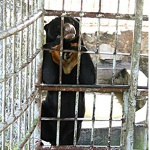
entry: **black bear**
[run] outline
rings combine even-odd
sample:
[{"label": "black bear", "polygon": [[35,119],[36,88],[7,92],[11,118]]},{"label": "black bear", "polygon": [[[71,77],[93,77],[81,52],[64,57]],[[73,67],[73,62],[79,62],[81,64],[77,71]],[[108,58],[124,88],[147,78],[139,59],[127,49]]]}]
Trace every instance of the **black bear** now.
[{"label": "black bear", "polygon": [[[59,72],[60,56],[59,52],[60,48],[61,23],[61,18],[59,17],[54,18],[49,24],[46,24],[44,28],[46,32],[46,43],[43,47],[52,51],[45,50],[43,53],[42,82],[48,84],[59,84]],[[71,52],[64,52],[62,56],[62,84],[73,84],[73,85],[77,84],[77,55],[79,35],[79,23],[77,19],[70,17],[64,17],[64,25],[63,29],[64,33],[63,45],[63,49],[67,49]],[[81,56],[80,63],[79,84],[85,85],[90,84],[95,84],[95,71],[93,63],[88,53],[82,53]],[[60,118],[75,118],[75,108],[76,92],[64,91],[61,94],[61,107]],[[41,117],[52,117],[57,118],[58,98],[58,91],[48,91],[46,99],[42,103],[42,108]],[[74,120],[72,121],[60,121],[60,130],[59,145],[73,145],[74,133]],[[51,120],[50,121],[42,120],[41,123],[41,139],[49,142],[53,145],[57,145],[56,144],[57,121]],[[78,118],[84,118],[85,108],[84,92],[79,92],[78,105]],[[79,138],[82,121],[78,121],[77,126],[77,141]],[[81,51],[88,51],[84,46],[81,40]]]}]

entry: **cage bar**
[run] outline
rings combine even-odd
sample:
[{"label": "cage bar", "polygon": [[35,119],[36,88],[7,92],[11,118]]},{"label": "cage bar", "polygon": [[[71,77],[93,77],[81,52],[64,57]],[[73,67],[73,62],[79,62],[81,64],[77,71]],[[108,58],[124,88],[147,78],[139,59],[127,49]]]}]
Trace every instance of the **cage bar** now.
[{"label": "cage bar", "polygon": [[[77,85],[79,84],[79,80],[80,68],[81,56],[81,52],[80,54],[81,50],[81,37],[82,23],[82,16],[80,17],[79,26],[79,36],[78,45],[78,49],[77,64],[77,72],[76,77],[77,77],[76,81]],[[75,114],[74,129],[74,140],[73,142],[75,147],[77,143],[77,125],[78,121],[77,123],[78,114],[79,100],[79,93],[80,92],[76,91],[75,107]],[[81,11],[82,13],[83,4],[83,0],[81,0],[80,7],[81,7]]]},{"label": "cage bar", "polygon": [[[104,54],[110,55],[114,55],[114,53],[110,52],[104,52],[98,51],[100,52],[94,52],[89,50],[87,51],[82,51],[79,53],[83,54],[81,53],[95,54],[103,54],[106,55]],[[116,52],[116,55],[129,56],[131,56],[131,53],[128,53]],[[53,49],[51,49],[43,48],[43,50],[49,51],[53,51]],[[140,54],[140,56],[148,57],[148,54]],[[70,52],[70,50],[64,49],[63,48],[63,52]],[[73,50],[71,50],[75,52],[77,51]],[[59,50],[54,50],[57,51]],[[97,35],[97,37],[98,37],[98,36]]]},{"label": "cage bar", "polygon": [[94,93],[93,107],[92,118],[92,124],[91,137],[91,145],[93,148],[94,144],[94,127],[96,119],[95,120],[95,115],[96,101],[96,93]]},{"label": "cage bar", "polygon": [[[113,57],[113,61],[112,76],[112,85],[114,85],[115,76],[116,70],[116,55],[117,51],[116,53],[117,49],[118,35],[118,22],[119,22],[117,18],[116,21],[116,26],[115,37],[114,46]],[[113,105],[114,97],[114,92],[111,92],[111,99],[110,114],[109,123],[108,138],[108,147],[110,150],[111,146],[111,136],[112,122]],[[118,15],[120,8],[120,0],[118,0],[117,3],[117,15]]]},{"label": "cage bar", "polygon": [[149,124],[147,123],[149,123],[148,118],[149,120],[149,102],[147,99],[147,106],[146,115],[145,126],[144,139],[143,150],[146,150],[147,149],[148,141],[148,136],[149,138],[148,133],[148,128]]},{"label": "cage bar", "polygon": [[[5,110],[6,105],[5,101],[6,97],[6,81],[4,81],[2,87],[3,88],[2,95],[2,113],[1,111],[2,115],[2,124],[5,124],[6,118],[5,119],[6,115]],[[3,60],[2,62],[3,64],[3,72],[2,77],[5,78],[6,76],[6,53],[7,55],[6,46],[6,40],[5,38],[2,42],[3,46],[2,45],[3,51],[2,50],[3,54],[3,58],[2,56]],[[3,29],[6,29],[6,1],[4,1],[3,6]],[[2,147],[1,145],[2,150],[6,149],[5,148],[5,139],[6,141],[5,135],[5,131],[2,131]]]},{"label": "cage bar", "polygon": [[[95,121],[95,116],[96,102],[96,93],[94,93],[93,107],[92,118],[92,123],[91,138],[91,146],[94,147],[94,129],[95,123],[96,119]],[[96,44],[96,54],[97,54],[101,53],[99,51],[100,41],[99,43],[100,35],[100,18],[96,19],[98,20],[97,35]],[[96,55],[95,71],[95,77],[96,75],[95,83],[97,86],[98,82],[98,65],[99,55]],[[101,10],[101,0],[99,0],[99,9],[98,11],[100,14]]]},{"label": "cage bar", "polygon": [[[104,13],[100,12],[102,13],[96,12],[82,12],[82,13],[79,11],[68,11],[63,13],[65,13],[65,16],[71,17],[70,16],[74,17],[78,17],[80,16],[84,17],[97,18],[102,18],[115,19],[130,20],[135,20],[135,15],[133,14],[125,14],[109,13]],[[62,12],[63,11],[55,10],[46,10],[45,15],[48,16],[54,16],[55,13],[55,16],[61,16]],[[143,21],[148,21],[148,17],[147,15],[143,15]]]},{"label": "cage bar", "polygon": [[[2,105],[0,105],[0,116],[3,116],[0,120],[0,134],[1,138],[0,142],[0,146],[2,150],[9,149],[32,149],[31,146],[34,147],[34,141],[35,137],[33,136],[34,130],[37,125],[37,120],[35,121],[36,117],[38,117],[34,114],[35,108],[34,110],[35,105],[33,105],[38,95],[37,90],[34,85],[36,81],[35,79],[36,67],[36,59],[42,49],[36,51],[37,38],[36,28],[37,24],[36,20],[44,14],[42,4],[40,10],[34,7],[39,5],[37,5],[37,1],[22,1],[24,0],[16,1],[7,1],[3,0],[1,4],[2,8],[3,15],[0,17],[0,21],[2,21],[2,27],[0,33],[0,39],[3,44],[0,48],[2,55],[2,62],[1,64],[2,68],[2,72],[1,76],[0,83],[3,87],[0,94]],[[20,147],[19,146],[20,141],[23,141]],[[41,18],[41,22],[43,23],[43,18]],[[41,28],[41,33],[43,32],[43,28]],[[43,0],[38,3],[42,3],[43,5]],[[32,33],[30,37],[28,33]],[[31,136],[34,139],[30,140]],[[43,44],[41,41],[41,48]],[[26,136],[25,141],[23,137]],[[25,136],[29,132],[31,133]],[[42,39],[42,37],[38,37]]]},{"label": "cage bar", "polygon": [[[22,99],[21,101],[23,93],[22,92],[22,75],[23,77],[22,73],[22,69],[19,73],[19,98],[18,96],[19,100],[18,109],[20,112],[22,110],[21,105],[22,101],[21,103]],[[19,46],[20,44],[19,55],[19,69],[22,65],[22,53],[23,45],[22,47],[23,37],[23,31],[20,31],[20,41]],[[19,117],[18,120],[18,139],[17,143],[19,144],[21,139],[21,117]],[[20,7],[21,11],[20,9],[21,12],[20,17],[21,15],[20,20],[22,23],[23,19],[23,0],[21,0],[20,3],[21,6]]]},{"label": "cage bar", "polygon": [[[137,91],[137,83],[138,79],[139,63],[140,50],[141,42],[141,33],[142,25],[143,5],[143,1],[139,0],[136,0],[135,17],[135,18],[134,37],[132,51],[131,68],[131,75],[130,79],[132,82],[130,83],[129,96],[127,115],[125,120],[126,124],[126,133],[125,138],[123,142],[124,144],[122,147],[123,150],[128,149],[133,149],[133,145],[134,141],[133,142],[134,129],[135,115],[136,97],[135,98]],[[125,113],[124,115],[126,115]]]}]

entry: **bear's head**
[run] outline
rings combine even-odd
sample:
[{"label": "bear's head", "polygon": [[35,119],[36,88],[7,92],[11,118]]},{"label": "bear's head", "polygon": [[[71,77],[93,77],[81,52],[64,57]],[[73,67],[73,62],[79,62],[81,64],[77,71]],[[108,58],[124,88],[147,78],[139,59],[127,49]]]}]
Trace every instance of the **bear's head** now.
[{"label": "bear's head", "polygon": [[[78,38],[79,34],[79,20],[75,18],[69,17],[64,17],[63,35],[65,41],[66,40],[71,41],[77,38]],[[46,32],[46,43],[53,42],[56,38],[61,36],[61,17],[57,17],[54,19],[49,23],[44,26],[44,28]]]}]

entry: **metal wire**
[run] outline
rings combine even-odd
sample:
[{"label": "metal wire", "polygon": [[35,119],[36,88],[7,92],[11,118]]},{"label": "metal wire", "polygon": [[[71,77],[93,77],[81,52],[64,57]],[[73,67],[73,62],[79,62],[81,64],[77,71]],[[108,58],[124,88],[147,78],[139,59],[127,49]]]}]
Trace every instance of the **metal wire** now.
[{"label": "metal wire", "polygon": [[[21,145],[20,149],[31,149],[31,145],[34,146],[34,140],[30,140],[30,138],[34,139],[33,133],[36,131],[32,127],[32,123],[35,123],[33,127],[37,127],[38,118],[36,122],[34,120],[36,119],[35,110],[36,103],[34,103],[39,94],[39,90],[35,89],[35,79],[39,78],[37,74],[36,67],[39,63],[38,59],[40,51],[42,52],[41,48],[42,46],[42,42],[40,42],[40,46],[37,47],[40,49],[36,49],[37,40],[37,24],[36,20],[38,20],[43,14],[43,6],[39,7],[39,4],[44,2],[35,1],[31,1],[27,0],[25,3],[23,0],[17,1],[8,1],[2,0],[2,6],[3,18],[0,18],[3,26],[0,32],[0,39],[2,43],[2,63],[0,64],[2,67],[2,73],[0,77],[1,90],[2,92],[0,94],[2,105],[0,105],[0,116],[3,116],[0,120],[0,135],[1,139],[0,142],[0,146],[2,150],[9,149],[16,149],[19,145],[20,141],[22,141],[27,133],[30,132],[25,141]],[[39,29],[43,32],[43,25]],[[38,6],[39,9],[33,8]],[[43,17],[40,21],[43,22]],[[42,37],[38,37],[42,39]]]},{"label": "metal wire", "polygon": [[[5,101],[6,97],[6,81],[4,81],[3,84],[2,89],[3,87],[2,98],[2,123],[5,124],[6,118],[5,119],[6,115],[5,110],[6,105]],[[6,39],[4,39],[3,42],[3,63],[2,61],[3,65],[3,75],[2,75],[4,79],[6,76]],[[3,29],[6,29],[6,1],[4,1],[3,4]],[[6,149],[5,148],[5,131],[2,131],[2,150]]]},{"label": "metal wire", "polygon": [[[116,21],[116,27],[115,36],[115,40],[113,55],[114,53],[113,57],[113,61],[112,76],[112,85],[114,85],[115,76],[116,72],[116,53],[117,49],[118,35],[118,18]],[[108,138],[108,147],[110,150],[111,146],[111,136],[112,122],[113,107],[114,96],[114,92],[111,92],[111,101],[110,106],[111,104],[110,109],[110,114],[109,123]],[[117,14],[119,14],[120,4],[120,0],[118,0],[117,3]]]},{"label": "metal wire", "polygon": [[[80,67],[81,55],[80,51],[81,53],[81,37],[82,23],[82,16],[80,16],[79,27],[79,35],[78,46],[78,50],[77,65],[77,76],[76,74],[77,78],[76,81],[77,85],[79,85],[79,81]],[[77,143],[77,124],[78,112],[79,98],[79,93],[77,90],[76,94],[75,105],[75,115],[74,130],[74,143],[73,141],[75,147]],[[80,7],[81,7],[81,11],[82,13],[83,1],[83,0],[81,0]]]}]

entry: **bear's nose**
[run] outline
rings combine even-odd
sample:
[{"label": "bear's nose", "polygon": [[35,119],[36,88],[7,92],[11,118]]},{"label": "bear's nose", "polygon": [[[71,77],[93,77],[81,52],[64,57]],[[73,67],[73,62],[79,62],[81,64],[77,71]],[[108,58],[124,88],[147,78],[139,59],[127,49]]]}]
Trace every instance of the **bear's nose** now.
[{"label": "bear's nose", "polygon": [[64,39],[69,40],[70,40],[70,41],[74,39],[76,34],[76,30],[74,26],[73,25],[69,23],[65,23],[64,26]]}]

